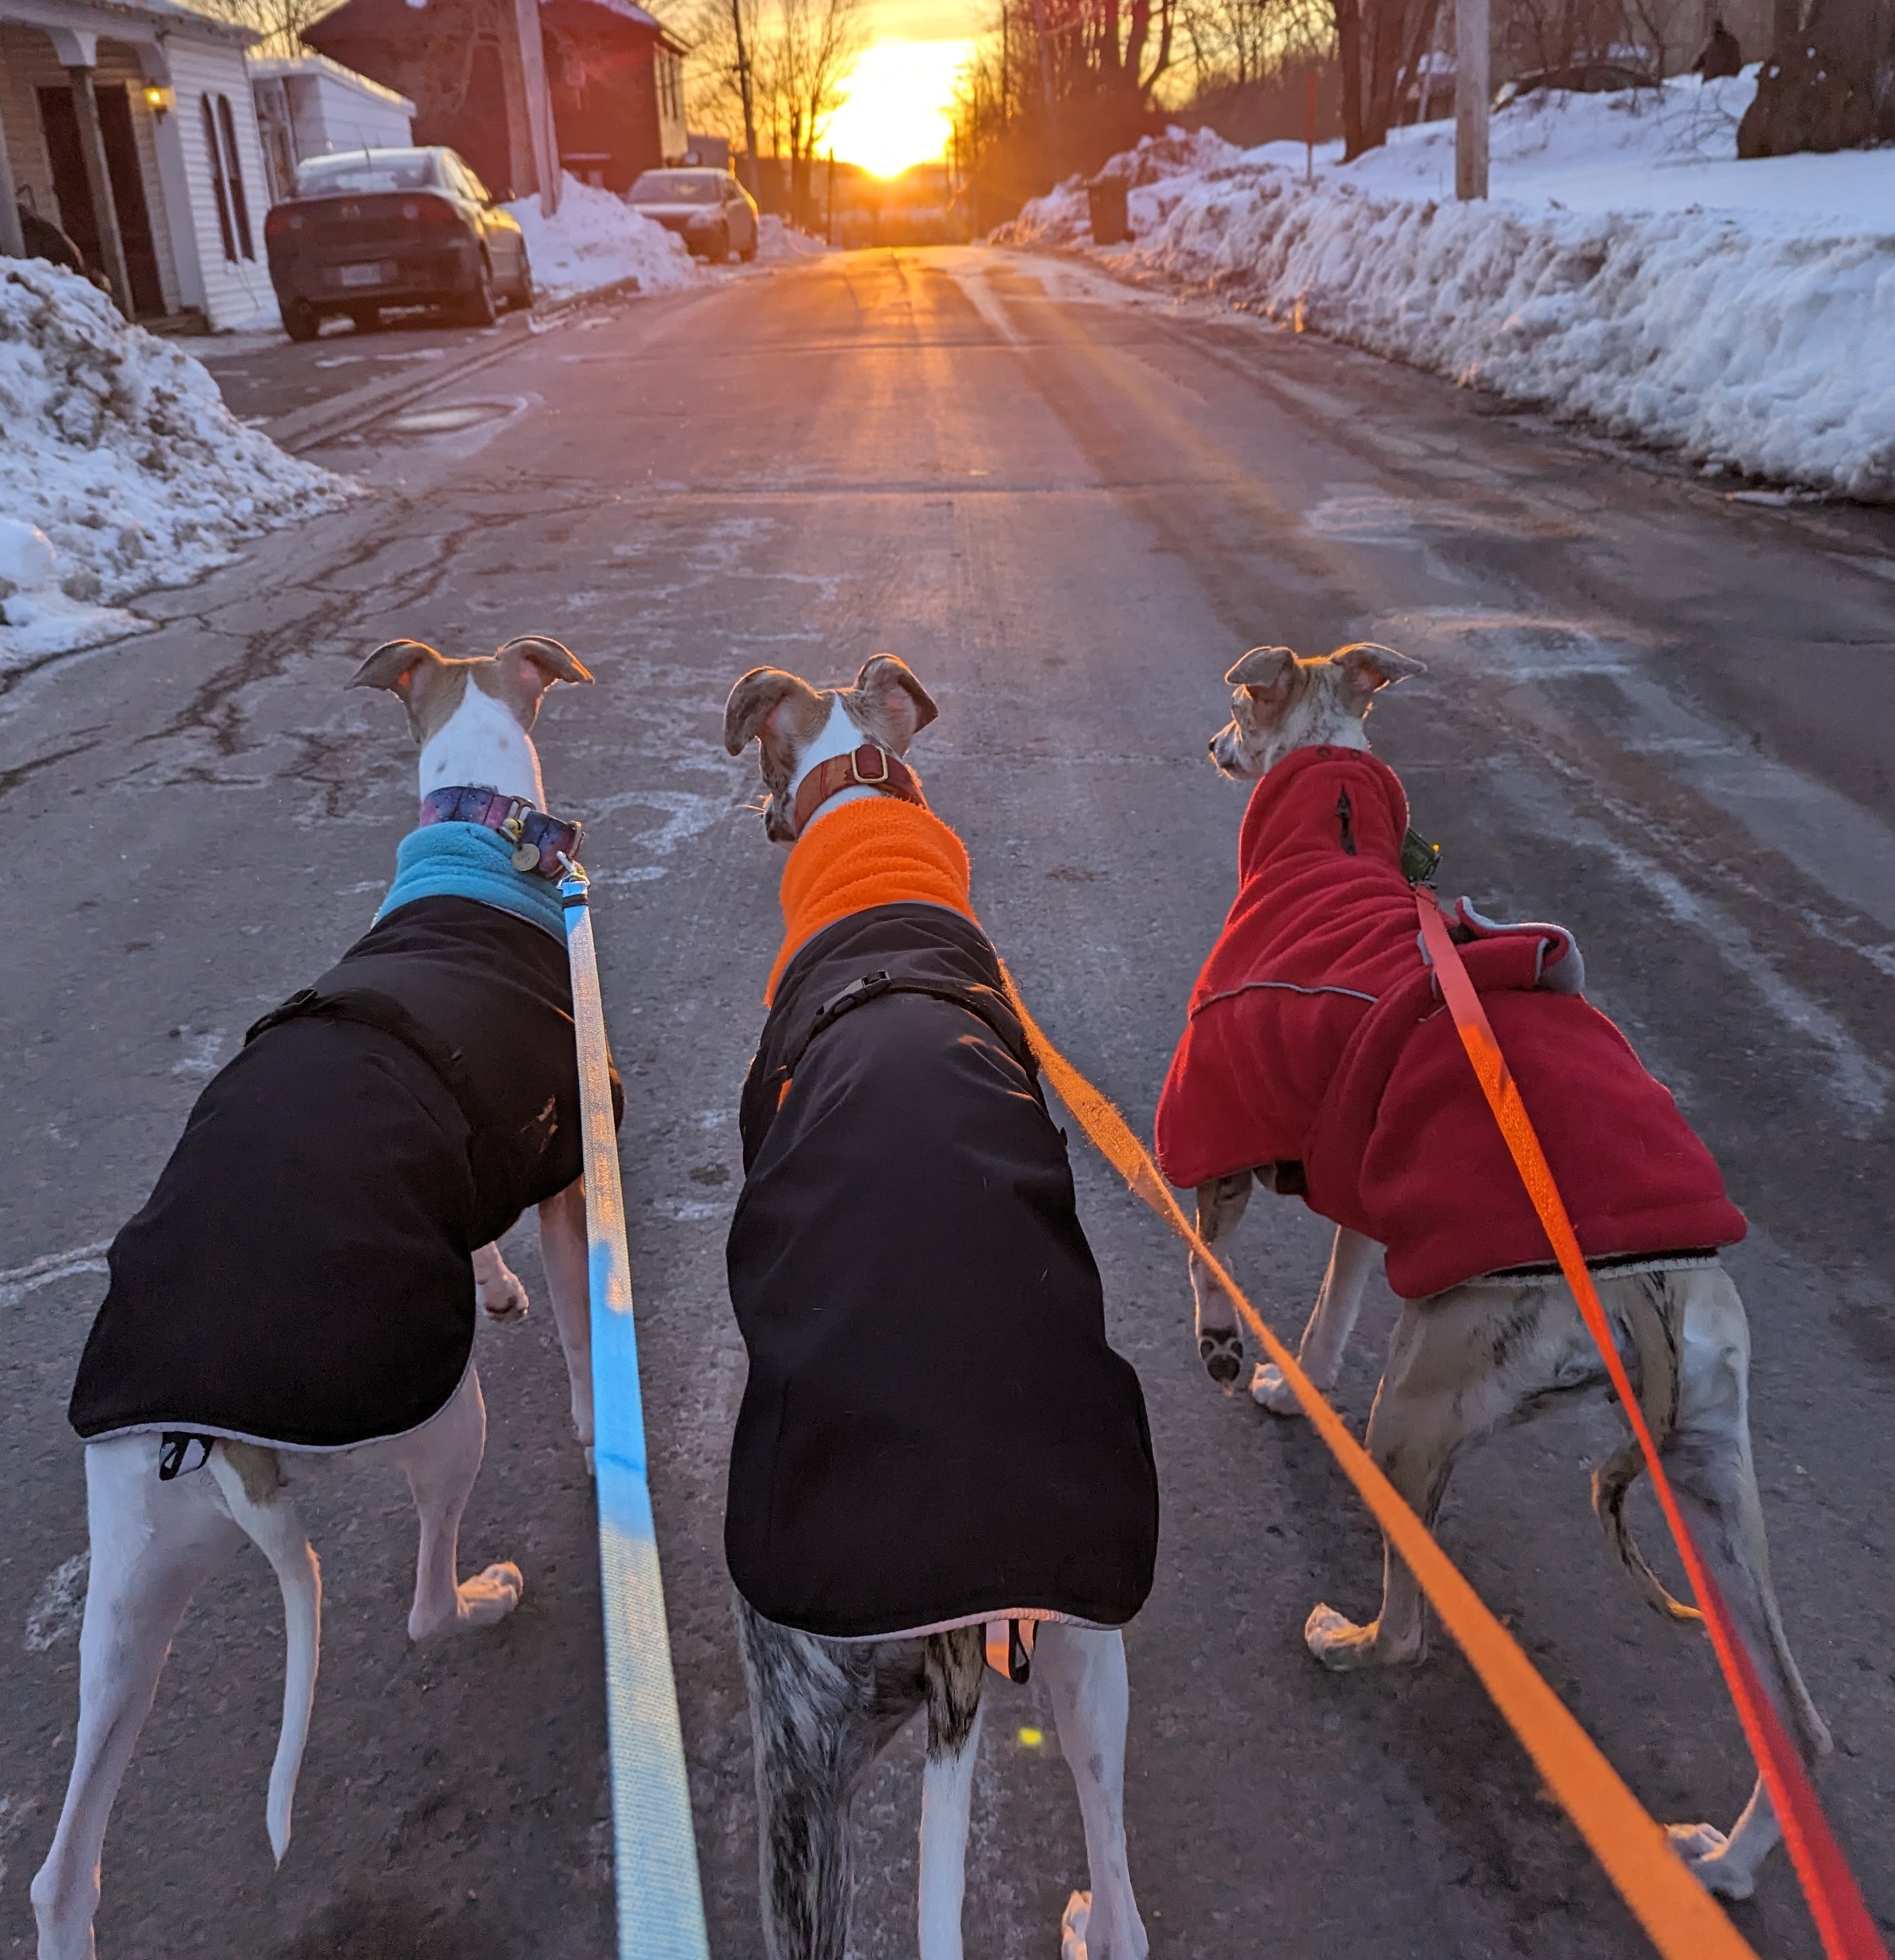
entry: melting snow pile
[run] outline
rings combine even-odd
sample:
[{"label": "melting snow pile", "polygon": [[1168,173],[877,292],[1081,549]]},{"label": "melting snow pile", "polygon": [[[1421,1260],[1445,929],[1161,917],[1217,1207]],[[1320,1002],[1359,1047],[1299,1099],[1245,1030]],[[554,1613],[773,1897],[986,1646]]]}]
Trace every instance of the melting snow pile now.
[{"label": "melting snow pile", "polygon": [[772,214],[761,214],[759,218],[758,256],[763,262],[784,262],[826,254],[831,248],[822,240],[785,224],[780,217]]},{"label": "melting snow pile", "polygon": [[0,669],[142,629],[149,623],[113,603],[154,587],[182,585],[234,558],[237,542],[340,504],[355,492],[345,480],[290,457],[230,413],[206,370],[175,346],[126,323],[108,300],[87,282],[40,261],[0,259]]},{"label": "melting snow pile", "polygon": [[549,299],[570,298],[631,279],[642,292],[689,286],[698,275],[682,239],[641,214],[612,192],[579,182],[568,174],[564,180],[559,212],[550,220],[542,215],[537,196],[524,199],[507,207],[523,228],[537,291]]},{"label": "melting snow pile", "polygon": [[1454,203],[1452,125],[1436,123],[1397,131],[1386,148],[1345,166],[1334,144],[1317,148],[1312,185],[1301,145],[1278,143],[1241,151],[1207,132],[1148,139],[1106,167],[1128,182],[1133,243],[1102,250],[1089,246],[1084,189],[1076,178],[1030,205],[995,238],[1014,244],[1079,246],[1132,277],[1202,291],[1654,447],[1677,450],[1702,465],[1877,500],[1895,498],[1895,149],[1738,162],[1734,130],[1755,88],[1755,70],[1721,82],[1682,78],[1659,89],[1599,96],[1530,96],[1495,116],[1490,202]]}]

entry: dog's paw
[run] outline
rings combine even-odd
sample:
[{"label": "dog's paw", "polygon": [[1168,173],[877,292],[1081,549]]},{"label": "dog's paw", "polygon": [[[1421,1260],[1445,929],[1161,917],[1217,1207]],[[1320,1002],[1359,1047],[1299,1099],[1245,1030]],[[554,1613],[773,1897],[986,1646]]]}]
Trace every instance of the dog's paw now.
[{"label": "dog's paw", "polygon": [[1707,1824],[1667,1825],[1666,1832],[1667,1841],[1699,1882],[1712,1895],[1737,1901],[1753,1897],[1755,1874],[1725,1861],[1728,1841],[1725,1833]]},{"label": "dog's paw", "polygon": [[1259,1363],[1254,1371],[1249,1390],[1253,1401],[1273,1413],[1282,1416],[1296,1416],[1302,1413],[1300,1404],[1279,1367],[1272,1363]]},{"label": "dog's paw", "polygon": [[1233,1389],[1242,1371],[1243,1348],[1241,1335],[1235,1330],[1205,1329],[1199,1332],[1198,1342],[1201,1359],[1211,1379],[1229,1392]]},{"label": "dog's paw", "polygon": [[1089,1960],[1087,1939],[1091,1906],[1091,1893],[1075,1891],[1071,1894],[1061,1921],[1061,1960]]},{"label": "dog's paw", "polygon": [[520,1278],[495,1255],[492,1268],[479,1273],[476,1278],[476,1300],[481,1309],[492,1320],[504,1322],[522,1319],[528,1313],[530,1302],[527,1293]]},{"label": "dog's paw", "polygon": [[410,1639],[420,1642],[491,1626],[513,1612],[524,1592],[524,1581],[519,1567],[508,1561],[489,1565],[481,1574],[459,1584],[451,1610],[423,1619],[419,1605],[409,1619]]},{"label": "dog's paw", "polygon": [[1313,1656],[1333,1672],[1342,1672],[1419,1660],[1424,1650],[1419,1643],[1409,1648],[1397,1650],[1383,1640],[1379,1619],[1365,1626],[1352,1623],[1327,1604],[1319,1604],[1310,1614],[1304,1628],[1305,1643]]}]

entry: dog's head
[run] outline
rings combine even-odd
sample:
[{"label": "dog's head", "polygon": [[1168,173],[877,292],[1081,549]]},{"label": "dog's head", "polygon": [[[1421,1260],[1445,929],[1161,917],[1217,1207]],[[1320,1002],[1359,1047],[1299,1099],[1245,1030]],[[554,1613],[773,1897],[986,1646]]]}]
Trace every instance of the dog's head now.
[{"label": "dog's head", "polygon": [[486,787],[544,804],[537,758],[530,737],[544,694],[554,682],[591,682],[593,676],[567,648],[550,638],[530,635],[508,641],[491,656],[450,659],[423,643],[403,638],[385,642],[368,657],[349,685],[387,689],[401,700],[422,754],[422,793],[449,784]]},{"label": "dog's head", "polygon": [[1392,649],[1369,642],[1344,647],[1326,656],[1303,659],[1286,647],[1261,647],[1246,653],[1225,676],[1233,689],[1231,720],[1211,739],[1209,752],[1218,768],[1229,777],[1254,781],[1295,749],[1317,744],[1368,749],[1363,723],[1377,692],[1385,686],[1426,670],[1422,663]]},{"label": "dog's head", "polygon": [[770,795],[764,811],[766,836],[785,844],[795,842],[794,800],[802,777],[814,763],[846,752],[865,739],[898,756],[904,756],[917,733],[938,717],[936,705],[907,664],[893,655],[877,654],[864,665],[853,685],[817,689],[786,671],[767,667],[753,669],[737,681],[726,702],[724,744],[731,756],[739,756],[753,739],[760,743],[763,780]]}]

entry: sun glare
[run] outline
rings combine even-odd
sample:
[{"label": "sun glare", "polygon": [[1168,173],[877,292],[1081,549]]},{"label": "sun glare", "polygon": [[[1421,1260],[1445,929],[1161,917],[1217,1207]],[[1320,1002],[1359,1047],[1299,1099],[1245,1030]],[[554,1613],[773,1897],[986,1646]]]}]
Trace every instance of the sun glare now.
[{"label": "sun glare", "polygon": [[964,40],[914,41],[890,39],[877,42],[864,51],[844,85],[844,99],[829,123],[824,141],[840,161],[854,164],[878,176],[893,177],[918,164],[938,160],[945,151],[950,132],[949,111],[957,77],[970,57],[970,43]]}]

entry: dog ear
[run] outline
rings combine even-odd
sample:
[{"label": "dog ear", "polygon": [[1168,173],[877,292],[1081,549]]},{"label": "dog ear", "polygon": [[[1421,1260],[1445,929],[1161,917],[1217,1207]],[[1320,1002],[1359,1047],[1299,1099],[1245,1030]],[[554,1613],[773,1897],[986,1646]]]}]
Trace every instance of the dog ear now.
[{"label": "dog ear", "polygon": [[1298,661],[1292,649],[1282,646],[1264,646],[1249,650],[1227,673],[1224,679],[1229,686],[1244,687],[1255,701],[1265,705],[1279,704],[1285,698]]},{"label": "dog ear", "polygon": [[1396,650],[1374,643],[1356,643],[1337,650],[1330,656],[1331,663],[1342,671],[1347,693],[1365,714],[1369,701],[1381,688],[1427,670],[1424,663]]},{"label": "dog ear", "polygon": [[[483,691],[498,694],[527,732],[533,727],[544,693],[556,682],[590,683],[594,676],[562,643],[546,636],[526,635],[504,642],[488,663],[481,663],[474,670],[478,684],[483,684]],[[481,681],[483,670],[499,682],[497,689]]]},{"label": "dog ear", "polygon": [[785,702],[814,702],[817,692],[798,677],[779,669],[763,666],[748,671],[735,683],[727,701],[724,723],[724,743],[729,755],[739,756],[751,740],[761,738],[770,719]]},{"label": "dog ear", "polygon": [[856,679],[855,689],[893,737],[891,745],[898,753],[904,753],[917,733],[938,718],[938,706],[906,663],[892,654],[876,654],[864,664]]},{"label": "dog ear", "polygon": [[347,685],[350,687],[373,687],[391,691],[406,701],[409,698],[416,668],[425,662],[437,667],[445,665],[441,655],[431,646],[411,639],[399,638],[383,643],[370,654]]}]

